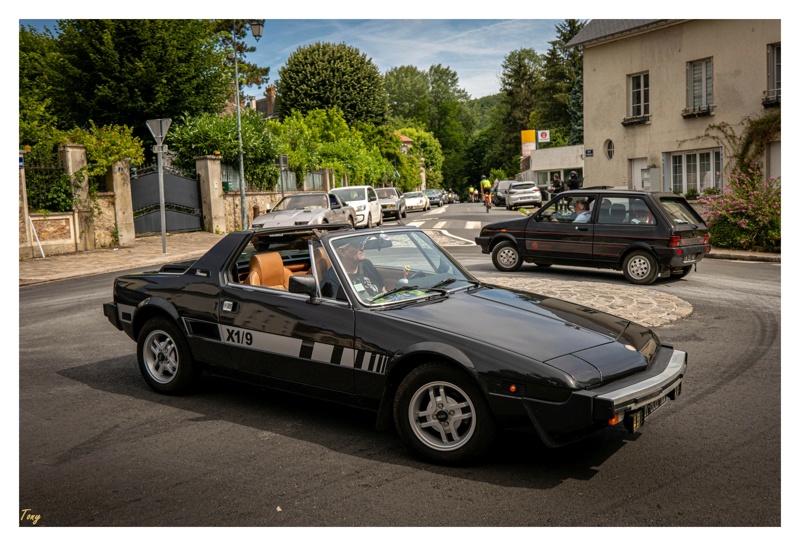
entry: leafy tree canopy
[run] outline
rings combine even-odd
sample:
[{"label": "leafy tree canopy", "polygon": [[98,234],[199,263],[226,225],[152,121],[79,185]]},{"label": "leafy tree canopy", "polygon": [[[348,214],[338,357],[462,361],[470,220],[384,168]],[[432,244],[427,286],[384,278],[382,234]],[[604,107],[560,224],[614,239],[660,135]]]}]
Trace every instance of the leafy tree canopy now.
[{"label": "leafy tree canopy", "polygon": [[388,115],[388,96],[384,87],[382,78],[375,64],[357,49],[342,43],[336,44],[319,42],[301,47],[290,55],[284,67],[279,70],[279,80],[276,84],[278,113],[282,120],[296,110],[304,114],[316,109],[326,109],[338,106],[349,124],[360,121],[383,125]]},{"label": "leafy tree canopy", "polygon": [[147,119],[176,118],[180,115],[220,111],[230,91],[230,79],[224,69],[225,55],[217,43],[212,21],[203,20],[175,20],[119,19],[115,20],[63,20],[58,22],[59,33],[55,40],[58,64],[49,64],[46,69],[53,109],[61,128],[86,127],[91,119],[98,125],[127,125],[149,140],[149,135],[145,123]]}]

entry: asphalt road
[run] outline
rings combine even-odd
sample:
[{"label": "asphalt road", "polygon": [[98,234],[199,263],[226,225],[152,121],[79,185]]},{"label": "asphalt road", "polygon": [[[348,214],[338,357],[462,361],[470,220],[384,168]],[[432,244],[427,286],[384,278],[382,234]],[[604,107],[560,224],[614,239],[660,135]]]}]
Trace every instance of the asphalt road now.
[{"label": "asphalt road", "polygon": [[[466,467],[440,467],[416,460],[393,431],[375,432],[370,413],[207,378],[197,394],[171,398],[151,392],[137,372],[134,343],[106,322],[101,304],[109,299],[113,274],[25,287],[19,290],[19,515],[38,515],[37,526],[232,527],[683,527],[776,527],[790,524],[781,514],[781,264],[706,260],[682,282],[658,284],[658,289],[688,300],[695,309],[688,318],[655,330],[662,341],[689,352],[689,368],[682,397],[658,410],[635,436],[616,426],[560,450],[546,449],[528,432],[505,432],[482,463]],[[554,267],[545,271],[524,267],[517,275],[547,275],[554,279],[624,283],[621,273]],[[489,258],[466,246],[453,252],[471,268],[492,268]],[[20,527],[34,526],[31,518],[22,518]]]}]

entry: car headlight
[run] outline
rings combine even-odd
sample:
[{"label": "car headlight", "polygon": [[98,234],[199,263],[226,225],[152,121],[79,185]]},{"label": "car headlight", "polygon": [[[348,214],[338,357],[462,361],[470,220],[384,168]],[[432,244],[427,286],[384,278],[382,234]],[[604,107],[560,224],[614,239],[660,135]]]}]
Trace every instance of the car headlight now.
[{"label": "car headlight", "polygon": [[361,205],[357,205],[355,208],[355,210],[361,212],[359,211],[363,211],[366,209],[366,205],[362,204]]}]

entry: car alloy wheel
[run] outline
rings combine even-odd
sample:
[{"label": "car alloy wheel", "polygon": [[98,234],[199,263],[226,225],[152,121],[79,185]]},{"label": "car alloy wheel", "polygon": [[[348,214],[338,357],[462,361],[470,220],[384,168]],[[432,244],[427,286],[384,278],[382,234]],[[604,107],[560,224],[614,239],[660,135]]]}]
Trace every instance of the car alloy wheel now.
[{"label": "car alloy wheel", "polygon": [[428,363],[413,370],[404,379],[398,389],[394,409],[395,419],[399,434],[409,445],[426,458],[439,462],[450,462],[470,460],[481,455],[493,441],[495,428],[488,406],[473,381],[460,370],[438,363]]},{"label": "car alloy wheel", "polygon": [[137,346],[137,357],[141,373],[150,387],[159,392],[166,393],[177,393],[187,390],[199,377],[201,370],[194,362],[187,345],[174,323],[162,318],[155,318],[146,323],[139,335]]}]

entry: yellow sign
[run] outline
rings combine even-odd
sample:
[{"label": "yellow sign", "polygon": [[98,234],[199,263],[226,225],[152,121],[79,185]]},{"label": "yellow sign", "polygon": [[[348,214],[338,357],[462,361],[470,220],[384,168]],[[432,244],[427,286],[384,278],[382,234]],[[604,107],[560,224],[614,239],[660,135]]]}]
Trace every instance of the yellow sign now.
[{"label": "yellow sign", "polygon": [[523,144],[528,143],[536,143],[536,130],[522,130],[521,133],[521,141]]}]

